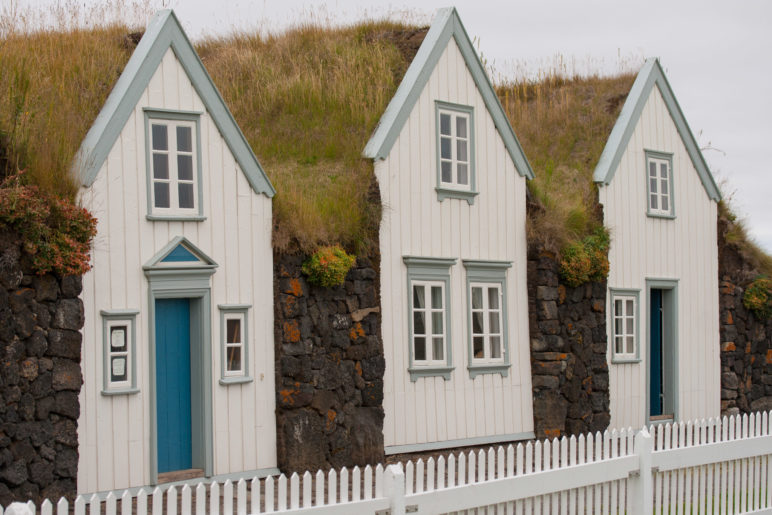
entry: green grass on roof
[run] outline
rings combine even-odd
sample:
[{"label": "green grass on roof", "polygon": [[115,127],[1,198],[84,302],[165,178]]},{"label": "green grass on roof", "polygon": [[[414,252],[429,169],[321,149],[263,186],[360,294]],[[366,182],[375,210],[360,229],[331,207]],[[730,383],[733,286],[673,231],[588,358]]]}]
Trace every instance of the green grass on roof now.
[{"label": "green grass on roof", "polygon": [[312,250],[318,245],[340,243],[359,252],[373,250],[380,214],[378,195],[373,192],[374,179],[372,162],[361,157],[362,150],[398,86],[426,31],[391,22],[367,22],[346,28],[303,26],[278,35],[265,36],[240,34],[204,42],[197,49],[205,65],[277,191],[274,201],[274,244],[280,251]]},{"label": "green grass on roof", "polygon": [[568,244],[586,236],[602,223],[598,209],[597,190],[592,178],[595,167],[635,78],[633,73],[623,73],[613,77],[594,76],[567,78],[558,74],[551,74],[538,81],[503,82],[496,89],[502,104],[534,170],[535,179],[529,183],[530,191],[545,209],[529,216],[529,239],[540,243],[550,250],[560,251]]}]

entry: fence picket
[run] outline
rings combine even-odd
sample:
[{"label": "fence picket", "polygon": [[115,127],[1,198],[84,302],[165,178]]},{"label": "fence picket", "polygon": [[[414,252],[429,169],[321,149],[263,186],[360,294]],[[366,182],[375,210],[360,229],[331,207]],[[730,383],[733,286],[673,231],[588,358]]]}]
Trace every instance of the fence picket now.
[{"label": "fence picket", "polygon": [[516,475],[521,477],[524,473],[524,457],[525,449],[522,443],[518,443],[516,449]]},{"label": "fence picket", "polygon": [[255,476],[250,482],[250,499],[251,497],[250,510],[251,514],[257,514],[262,512],[260,502],[261,495],[260,494],[260,480]]},{"label": "fence picket", "polygon": [[340,481],[339,484],[340,492],[339,499],[339,503],[343,504],[348,502],[348,471],[346,467],[344,467],[340,470],[339,477]]},{"label": "fence picket", "polygon": [[57,515],[68,515],[69,513],[69,504],[66,498],[64,497],[63,497],[58,501],[57,506]]},{"label": "fence picket", "polygon": [[[163,509],[163,492],[158,486],[153,490],[152,497],[152,511],[153,515],[162,515]],[[92,499],[92,510],[93,508],[93,497]]]},{"label": "fence picket", "polygon": [[509,444],[506,449],[506,477],[513,477],[515,470],[515,447],[511,444]]},{"label": "fence picket", "polygon": [[[209,515],[218,515],[220,506],[220,489],[219,484],[215,481],[210,482],[209,495]],[[155,507],[155,501],[154,504]]]},{"label": "fence picket", "polygon": [[524,474],[529,474],[533,472],[533,450],[534,446],[533,446],[532,442],[527,442],[525,449],[525,461]]},{"label": "fence picket", "polygon": [[478,453],[478,460],[477,477],[476,482],[485,482],[486,458],[486,453],[481,449]]},{"label": "fence picket", "polygon": [[452,489],[455,485],[456,460],[456,459],[454,454],[450,454],[448,460],[447,469],[448,473],[447,478],[447,487]]},{"label": "fence picket", "polygon": [[420,493],[424,492],[424,464],[423,460],[419,458],[419,459],[416,463],[415,474],[415,478],[416,482],[415,491],[416,493]]},{"label": "fence picket", "polygon": [[361,470],[358,466],[354,466],[352,473],[352,501],[355,502],[359,501],[361,498]]},{"label": "fence picket", "polygon": [[[299,478],[297,473],[294,471],[290,478],[289,499],[289,507],[294,510],[299,508],[300,504],[299,495]],[[230,515],[229,513],[224,515]]]},{"label": "fence picket", "polygon": [[437,483],[437,490],[445,489],[445,458],[442,456],[440,456],[437,461],[437,473],[436,477]]},{"label": "fence picket", "polygon": [[322,506],[326,504],[324,499],[325,495],[325,477],[324,473],[319,469],[316,474],[315,494],[315,498],[316,506]]},{"label": "fence picket", "polygon": [[[136,509],[137,515],[147,515],[147,499],[148,493],[143,487],[138,492],[136,504]],[[78,509],[76,505],[75,515],[79,515]],[[76,504],[77,506],[77,499]]]},{"label": "fence picket", "polygon": [[475,484],[476,461],[476,457],[474,451],[470,451],[468,455],[467,471],[468,473],[467,484]]},{"label": "fence picket", "polygon": [[463,452],[459,454],[458,465],[458,472],[457,477],[458,485],[464,485],[466,481],[466,456]]},{"label": "fence picket", "polygon": [[434,460],[431,456],[426,463],[426,480],[425,491],[430,492],[434,490],[435,470],[435,464]]},{"label": "fence picket", "polygon": [[365,490],[364,491],[365,493],[364,498],[368,500],[373,498],[372,494],[373,490],[372,491],[373,483],[373,474],[372,467],[368,464],[365,468],[365,481],[364,486]]},{"label": "fence picket", "polygon": [[206,485],[202,482],[197,486],[195,491],[196,495],[195,503],[196,507],[196,515],[205,515],[206,511]]},{"label": "fence picket", "polygon": [[223,505],[223,509],[222,511],[223,515],[233,515],[233,486],[232,482],[229,478],[223,485],[223,494],[222,499]]},{"label": "fence picket", "polygon": [[45,499],[41,505],[41,515],[52,515],[53,511],[53,505],[50,500],[46,499]]},{"label": "fence picket", "polygon": [[303,492],[302,496],[303,502],[303,508],[312,507],[312,484],[313,480],[312,476],[310,472],[306,471],[303,476]]},{"label": "fence picket", "polygon": [[264,507],[265,505],[264,513],[271,513],[275,511],[274,486],[274,480],[272,476],[270,476],[265,480],[264,487]]},{"label": "fence picket", "polygon": [[337,476],[333,468],[328,472],[327,479],[327,504],[332,505],[337,504]]},{"label": "fence picket", "polygon": [[[247,484],[245,479],[241,478],[237,484],[237,515],[246,515],[247,509]],[[189,499],[188,504],[189,506]]]},{"label": "fence picket", "polygon": [[185,484],[181,490],[181,513],[184,515],[191,513],[191,501],[192,491],[189,485]]},{"label": "fence picket", "polygon": [[375,468],[375,495],[377,499],[383,497],[384,469],[383,464],[378,464]]},{"label": "fence picket", "polygon": [[541,472],[542,468],[542,441],[537,441],[534,445],[534,472]]},{"label": "fence picket", "polygon": [[[177,507],[177,491],[175,486],[173,486],[168,489],[166,493],[167,505],[167,513],[170,515],[176,515]],[[232,515],[231,513],[226,515]]]}]

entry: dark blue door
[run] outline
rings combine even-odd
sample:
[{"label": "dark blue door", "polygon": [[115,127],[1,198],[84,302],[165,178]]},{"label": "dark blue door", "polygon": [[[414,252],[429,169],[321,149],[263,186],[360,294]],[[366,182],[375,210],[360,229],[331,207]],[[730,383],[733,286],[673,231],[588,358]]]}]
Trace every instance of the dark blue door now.
[{"label": "dark blue door", "polygon": [[158,299],[155,306],[156,334],[156,373],[158,464],[158,473],[192,468],[191,409],[191,365],[190,342],[190,299]]},{"label": "dark blue door", "polygon": [[663,333],[662,300],[662,290],[658,289],[650,289],[650,416],[658,416],[663,414],[663,358]]}]

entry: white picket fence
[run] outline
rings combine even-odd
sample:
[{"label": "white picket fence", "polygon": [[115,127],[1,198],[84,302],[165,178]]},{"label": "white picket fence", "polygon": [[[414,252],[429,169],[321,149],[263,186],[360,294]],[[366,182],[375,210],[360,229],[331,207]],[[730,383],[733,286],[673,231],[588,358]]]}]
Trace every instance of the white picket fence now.
[{"label": "white picket fence", "polygon": [[[40,514],[75,515],[185,514],[244,515],[248,513],[378,515],[465,513],[512,514],[656,513],[683,514],[772,513],[772,412],[682,423],[651,426],[636,432],[630,429],[507,446],[395,465],[323,471],[286,477],[205,483],[197,485],[111,493],[105,498],[79,496],[71,507],[64,498],[55,505],[46,500],[40,507]],[[36,513],[35,505],[15,503],[4,512],[18,514]]]}]

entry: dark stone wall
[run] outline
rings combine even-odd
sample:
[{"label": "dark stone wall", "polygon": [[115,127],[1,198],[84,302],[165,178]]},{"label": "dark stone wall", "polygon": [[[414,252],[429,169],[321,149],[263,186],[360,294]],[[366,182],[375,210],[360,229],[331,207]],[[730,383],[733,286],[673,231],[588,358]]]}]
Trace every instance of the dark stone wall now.
[{"label": "dark stone wall", "polygon": [[727,243],[725,237],[728,226],[727,220],[719,218],[718,228],[719,240],[719,285],[721,364],[721,413],[728,415],[772,410],[772,320],[761,321],[743,305],[744,288],[759,275],[737,246]]},{"label": "dark stone wall", "polygon": [[383,434],[383,377],[385,366],[380,327],[379,290],[376,270],[370,261],[360,258],[348,274],[344,285],[328,289],[308,284],[301,272],[303,257],[274,254],[275,278],[275,351],[276,367],[278,463],[282,472],[303,471],[382,462],[384,457]]},{"label": "dark stone wall", "polygon": [[528,248],[528,288],[535,433],[537,438],[554,437],[606,430],[610,421],[609,400],[609,379],[606,351],[607,342],[605,316],[606,282],[589,283],[572,289],[560,283],[558,262],[555,255],[542,249]]},{"label": "dark stone wall", "polygon": [[81,329],[84,322],[83,306],[79,298],[82,286],[80,277],[58,277],[51,274],[38,276],[31,272],[19,240],[15,235],[0,228],[0,390],[2,397],[0,404],[0,504],[7,505],[13,501],[39,501],[44,498],[57,499],[62,496],[74,497],[76,490],[78,455],[77,422],[80,410],[78,396],[82,382],[80,365],[81,349]]}]

